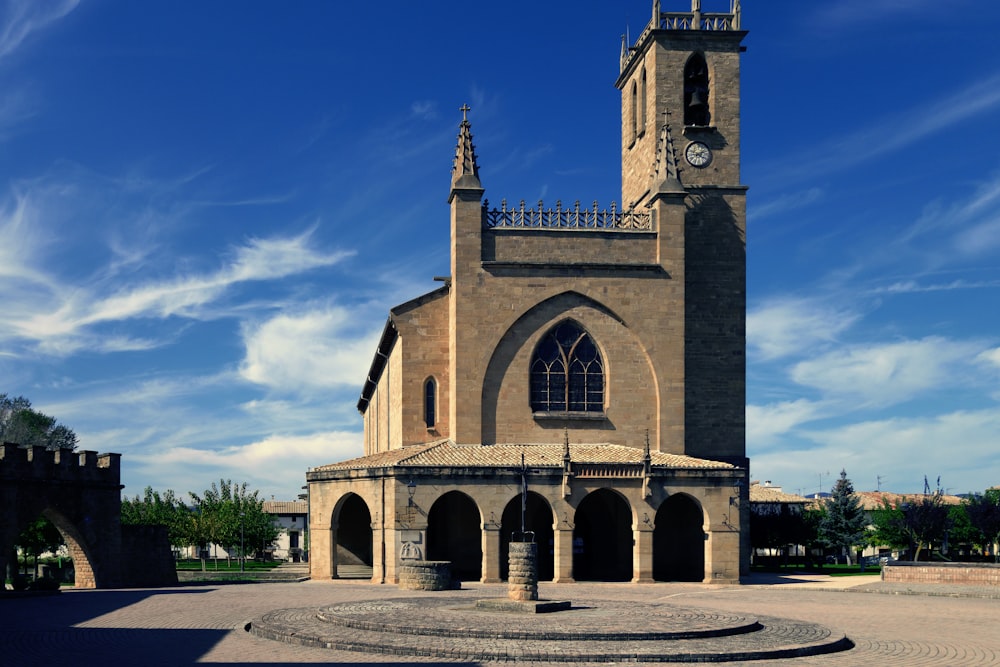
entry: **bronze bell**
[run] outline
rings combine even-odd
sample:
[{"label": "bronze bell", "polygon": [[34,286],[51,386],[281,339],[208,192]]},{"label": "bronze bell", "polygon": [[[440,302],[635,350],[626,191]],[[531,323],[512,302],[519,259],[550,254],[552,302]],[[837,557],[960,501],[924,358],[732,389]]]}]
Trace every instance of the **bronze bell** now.
[{"label": "bronze bell", "polygon": [[704,108],[706,104],[702,91],[696,90],[692,92],[689,104],[689,108]]}]

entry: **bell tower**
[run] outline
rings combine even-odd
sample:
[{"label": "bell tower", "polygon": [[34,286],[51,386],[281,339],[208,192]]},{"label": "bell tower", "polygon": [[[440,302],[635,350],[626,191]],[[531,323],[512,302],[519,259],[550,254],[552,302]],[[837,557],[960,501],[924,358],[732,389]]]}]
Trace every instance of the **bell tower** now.
[{"label": "bell tower", "polygon": [[659,0],[654,0],[652,19],[633,45],[622,44],[620,75],[615,85],[621,90],[622,148],[622,206],[626,209],[648,205],[659,132],[663,123],[670,124],[678,154],[678,160],[685,186],[731,187],[740,184],[740,64],[741,42],[747,33],[740,28],[741,12],[739,0],[731,0],[729,13],[703,13],[701,0],[691,0],[691,12],[662,12]]},{"label": "bell tower", "polygon": [[683,311],[683,425],[685,454],[748,466],[745,449],[746,187],[740,182],[740,58],[743,37],[740,0],[730,0],[728,13],[703,13],[701,0],[692,0],[690,12],[664,12],[659,0],[653,0],[651,21],[632,46],[623,42],[617,87],[622,93],[622,208],[651,211],[662,257],[677,258],[673,267],[664,265],[669,278],[683,284],[681,300],[670,308]]}]

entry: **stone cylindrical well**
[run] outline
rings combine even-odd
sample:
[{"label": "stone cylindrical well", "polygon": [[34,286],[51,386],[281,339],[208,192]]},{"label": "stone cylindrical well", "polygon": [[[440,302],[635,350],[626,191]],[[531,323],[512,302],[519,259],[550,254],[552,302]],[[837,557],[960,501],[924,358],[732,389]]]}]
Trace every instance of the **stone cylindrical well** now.
[{"label": "stone cylindrical well", "polygon": [[508,563],[509,567],[508,590],[509,599],[517,601],[525,601],[538,600],[538,593],[537,544],[530,542],[510,542],[509,547],[509,554]]},{"label": "stone cylindrical well", "polygon": [[431,591],[452,590],[457,588],[452,577],[450,561],[406,561],[399,567],[399,588],[407,590],[426,590]]}]

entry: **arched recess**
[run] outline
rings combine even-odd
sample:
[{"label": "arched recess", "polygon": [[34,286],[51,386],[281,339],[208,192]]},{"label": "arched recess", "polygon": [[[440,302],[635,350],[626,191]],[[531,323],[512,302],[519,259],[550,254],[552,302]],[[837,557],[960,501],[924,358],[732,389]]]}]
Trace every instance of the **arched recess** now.
[{"label": "arched recess", "polygon": [[335,561],[337,569],[335,576],[342,578],[348,574],[348,566],[351,571],[356,571],[358,567],[373,567],[373,535],[371,514],[367,504],[360,496],[354,493],[348,493],[341,500],[336,508],[332,525],[336,527],[333,541],[336,549],[336,557]]},{"label": "arched recess", "polygon": [[590,493],[582,500],[575,513],[573,535],[573,578],[579,581],[630,581],[633,573],[633,553],[632,512],[627,500],[618,493],[608,489],[599,489]]},{"label": "arched recess", "polygon": [[87,545],[80,532],[75,525],[59,512],[50,507],[40,513],[57,528],[62,536],[73,562],[74,576],[74,586],[80,588],[95,588],[97,584],[95,575]]},{"label": "arched recess", "polygon": [[[525,529],[534,533],[534,538],[537,545],[538,569],[538,580],[543,581],[551,581],[554,577],[554,514],[548,502],[539,494],[529,491],[527,495],[525,518]],[[520,493],[508,502],[503,512],[501,522],[500,575],[501,579],[507,579],[509,572],[508,555],[512,534],[521,530],[521,498]]]},{"label": "arched recess", "polygon": [[[592,334],[606,365],[606,392],[611,392],[615,382],[611,379],[613,357],[602,347],[602,339],[592,329],[595,322],[614,332],[609,338],[627,341],[634,351],[633,358],[627,361],[645,370],[644,374],[632,374],[630,384],[647,388],[649,414],[656,414],[660,401],[660,390],[655,370],[645,347],[621,316],[602,303],[575,291],[566,291],[543,300],[528,309],[507,328],[493,350],[486,370],[482,390],[482,444],[497,444],[497,425],[518,416],[506,413],[501,417],[499,408],[501,392],[509,382],[512,372],[520,373],[519,379],[523,385],[523,391],[519,391],[518,401],[526,418],[530,420],[528,369],[532,352],[541,336],[561,319],[575,319]],[[524,366],[511,366],[521,353],[525,356]],[[650,434],[655,441],[659,434],[652,429]],[[641,438],[646,426],[634,436]],[[650,428],[655,429],[655,419],[650,422]]]},{"label": "arched recess", "polygon": [[480,512],[475,502],[467,495],[458,491],[450,491],[437,499],[432,506],[428,515],[427,540],[427,560],[451,561],[453,576],[462,581],[479,581],[482,575],[482,521]]},{"label": "arched recess", "polygon": [[679,493],[672,495],[660,505],[655,517],[653,543],[653,579],[660,581],[681,581],[698,582],[703,581],[705,574],[704,570],[706,541],[704,535],[704,516],[700,504],[688,495]]},{"label": "arched recess", "polygon": [[703,54],[696,52],[689,57],[684,70],[684,126],[709,126],[711,121],[710,104],[710,82],[708,65]]}]

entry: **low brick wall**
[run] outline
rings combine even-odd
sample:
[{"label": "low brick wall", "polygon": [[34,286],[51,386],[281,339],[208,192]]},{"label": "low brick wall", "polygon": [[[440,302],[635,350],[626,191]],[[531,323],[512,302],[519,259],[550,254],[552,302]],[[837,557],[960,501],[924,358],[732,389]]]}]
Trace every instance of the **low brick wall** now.
[{"label": "low brick wall", "polygon": [[897,562],[883,566],[881,578],[884,582],[946,584],[1000,586],[1000,564],[972,563],[933,563],[911,562]]}]

